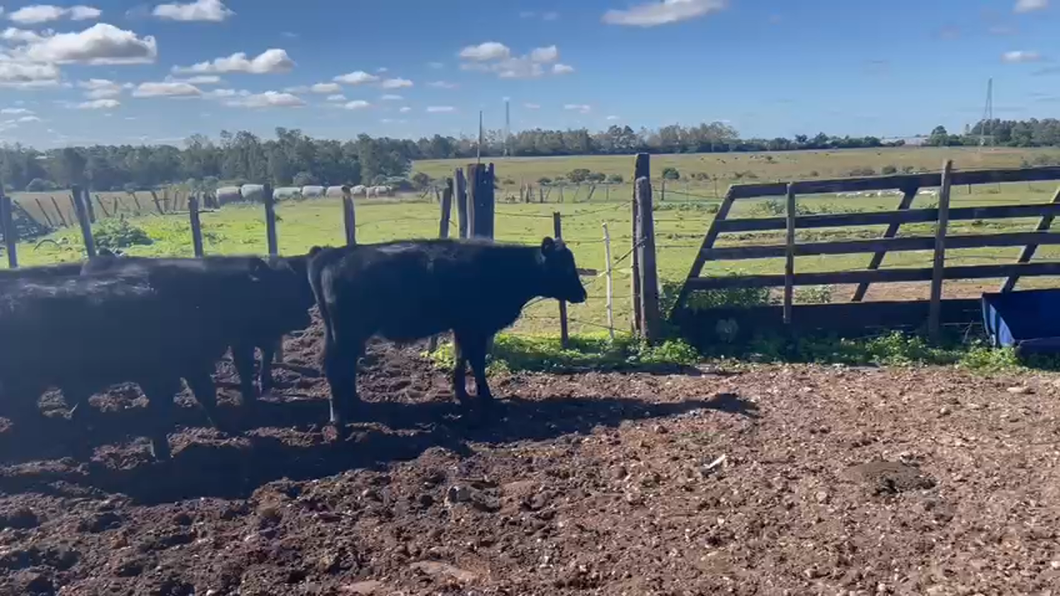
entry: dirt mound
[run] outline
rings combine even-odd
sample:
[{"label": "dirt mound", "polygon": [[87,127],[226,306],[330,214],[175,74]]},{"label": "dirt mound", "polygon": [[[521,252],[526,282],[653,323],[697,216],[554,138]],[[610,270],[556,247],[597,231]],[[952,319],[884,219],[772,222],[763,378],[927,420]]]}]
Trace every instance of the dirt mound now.
[{"label": "dirt mound", "polygon": [[[374,344],[363,368],[363,418],[348,442],[329,441],[324,433],[327,387],[315,369],[316,339],[312,329],[287,341],[281,387],[260,409],[222,408],[245,432],[229,437],[204,427],[195,408],[184,408],[173,435],[174,461],[153,465],[136,430],[139,396],[125,388],[100,398],[115,405],[90,463],[75,458],[40,432],[7,444],[0,483],[0,594],[329,594],[905,594],[1044,593],[1060,584],[1060,561],[1055,548],[1060,520],[1057,444],[1060,404],[1052,378],[984,378],[947,370],[895,370],[766,366],[699,376],[634,374],[512,375],[493,381],[502,401],[490,424],[467,420],[453,403],[447,375],[433,370],[413,348]],[[232,372],[220,367],[227,402],[236,402]]]}]

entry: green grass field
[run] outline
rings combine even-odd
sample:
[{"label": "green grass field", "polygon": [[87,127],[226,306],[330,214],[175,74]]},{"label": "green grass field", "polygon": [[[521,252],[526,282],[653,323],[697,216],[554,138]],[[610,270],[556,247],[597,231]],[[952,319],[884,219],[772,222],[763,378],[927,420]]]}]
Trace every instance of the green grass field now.
[{"label": "green grass field", "polygon": [[[628,184],[613,189],[609,196],[597,193],[591,201],[533,204],[497,202],[496,239],[533,245],[552,232],[552,212],[562,213],[564,236],[574,251],[580,267],[602,272],[606,269],[602,224],[609,226],[614,274],[614,315],[616,329],[628,329],[630,312],[631,189]],[[802,172],[816,171],[822,176],[838,176],[846,168],[860,167],[858,156],[878,168],[880,163],[922,164],[924,169],[937,169],[945,156],[955,158],[958,168],[1016,166],[1055,151],[991,151],[980,154],[973,150],[909,149],[884,151],[878,162],[873,151],[856,151],[771,154],[782,164],[766,165],[762,155],[672,156],[653,158],[653,172],[672,162],[683,171],[687,164],[736,158],[755,164],[759,171],[785,171],[784,180],[807,177]],[[703,198],[668,192],[667,198],[656,203],[657,258],[661,280],[677,282],[685,278],[718,203],[708,191]],[[360,200],[357,205],[358,242],[366,243],[395,239],[437,237],[440,207],[431,201]],[[280,203],[277,209],[280,250],[284,254],[305,253],[312,245],[336,245],[344,242],[341,203],[334,198]],[[253,205],[231,205],[201,216],[207,254],[266,254],[264,208]],[[131,247],[129,254],[157,256],[192,256],[189,222],[184,214],[130,216],[129,222],[144,229],[153,240],[152,245]],[[576,166],[616,173],[632,169],[633,159],[629,156],[497,161],[497,178],[555,176]],[[1049,202],[1056,186],[1047,182],[953,188],[953,207]],[[22,243],[19,257],[23,266],[77,260],[84,252],[76,228],[64,228],[48,237],[57,243]],[[827,213],[890,210],[898,204],[899,197],[841,198],[834,196],[800,197],[799,208],[807,213]],[[605,279],[585,277],[590,298],[587,303],[569,308],[573,332],[599,331],[607,324]],[[798,257],[796,272],[863,269],[871,255]],[[559,328],[555,301],[542,301],[529,307],[515,330],[554,333]],[[948,250],[946,263],[966,265],[1014,261],[1020,248]],[[706,274],[715,275],[729,272],[782,273],[782,258],[708,263]],[[1033,229],[1035,219],[955,222],[951,233],[969,234]],[[884,228],[875,227],[800,231],[799,242],[879,236]],[[876,285],[868,297],[927,298],[927,283]],[[729,217],[762,217],[778,215],[779,201],[739,201]],[[797,301],[848,300],[850,287],[799,289]],[[884,267],[928,266],[932,257],[929,250],[888,255]],[[722,236],[718,245],[782,243],[782,232]],[[999,280],[947,283],[945,296],[971,296],[996,286]],[[415,168],[441,176],[453,163],[422,162]],[[932,224],[904,225],[900,235],[930,235]],[[1041,247],[1036,259],[1060,259],[1060,247]],[[1053,283],[1050,277],[1023,281],[1020,287],[1036,287]],[[914,201],[913,208],[932,206],[938,199],[923,195]]]}]

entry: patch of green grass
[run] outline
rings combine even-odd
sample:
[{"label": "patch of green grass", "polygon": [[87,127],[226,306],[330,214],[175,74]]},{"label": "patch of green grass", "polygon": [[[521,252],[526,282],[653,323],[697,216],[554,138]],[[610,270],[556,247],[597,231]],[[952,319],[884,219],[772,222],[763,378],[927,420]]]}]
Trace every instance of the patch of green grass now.
[{"label": "patch of green grass", "polygon": [[[614,341],[606,334],[593,333],[570,336],[567,348],[562,347],[559,335],[521,335],[502,333],[496,336],[488,367],[489,373],[525,371],[552,372],[571,372],[587,370],[629,370],[691,366],[703,359],[693,347],[678,339],[671,339],[653,347],[628,334],[616,334]],[[440,368],[451,369],[454,362],[454,350],[451,342],[440,344],[436,351],[426,355]]]}]

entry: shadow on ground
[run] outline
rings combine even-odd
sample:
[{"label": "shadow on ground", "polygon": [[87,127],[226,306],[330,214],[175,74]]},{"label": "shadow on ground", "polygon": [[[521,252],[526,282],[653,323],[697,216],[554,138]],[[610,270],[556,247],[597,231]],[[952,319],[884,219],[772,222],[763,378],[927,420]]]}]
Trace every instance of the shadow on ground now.
[{"label": "shadow on ground", "polygon": [[[711,410],[756,418],[755,405],[733,394],[721,394],[712,399],[669,403],[651,403],[631,398],[557,398],[537,400],[514,399],[497,402],[487,415],[466,413],[454,404],[437,402],[407,404],[386,402],[363,403],[361,423],[351,425],[348,439],[337,440],[318,423],[327,418],[327,403],[323,399],[263,404],[251,411],[227,407],[225,413],[247,431],[238,436],[226,436],[204,427],[201,412],[196,408],[180,408],[178,423],[192,427],[172,437],[175,458],[165,463],[151,463],[144,445],[99,448],[90,464],[74,460],[72,448],[50,442],[45,428],[27,428],[0,441],[0,455],[14,464],[0,471],[0,491],[10,493],[33,491],[64,493],[94,491],[126,494],[138,502],[150,504],[202,497],[245,498],[263,484],[279,479],[306,480],[328,476],[351,469],[380,467],[390,462],[413,460],[429,448],[442,447],[464,455],[472,453],[469,443],[501,444],[550,439],[566,435],[591,433],[595,427],[618,427],[622,422],[670,417],[700,410]],[[135,408],[110,416],[105,427],[97,429],[93,440],[98,445],[125,440],[146,422],[145,409]],[[49,419],[41,424],[49,426],[70,422]]]}]

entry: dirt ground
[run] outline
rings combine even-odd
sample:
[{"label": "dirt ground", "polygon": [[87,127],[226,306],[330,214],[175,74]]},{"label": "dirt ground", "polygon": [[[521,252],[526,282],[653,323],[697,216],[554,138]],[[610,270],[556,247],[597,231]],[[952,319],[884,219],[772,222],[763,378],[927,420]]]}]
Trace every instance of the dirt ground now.
[{"label": "dirt ground", "polygon": [[[713,594],[1060,594],[1060,385],[1049,375],[982,377],[944,368],[896,370],[806,366],[760,366],[677,375],[628,374],[516,375],[493,380],[494,392],[505,398],[492,422],[473,421],[452,403],[447,380],[418,357],[418,349],[375,345],[363,367],[364,419],[348,441],[329,441],[324,433],[327,388],[313,367],[318,335],[315,330],[289,340],[280,390],[253,413],[235,404],[221,409],[245,431],[235,438],[207,428],[195,407],[182,408],[171,439],[176,457],[167,464],[150,463],[145,440],[134,436],[146,421],[136,389],[110,392],[102,401],[110,422],[98,430],[93,461],[76,460],[61,442],[67,420],[47,418],[29,427],[12,424],[0,436],[0,594],[205,596],[277,594],[676,595]],[[232,370],[222,365],[223,398],[235,401]]]}]

